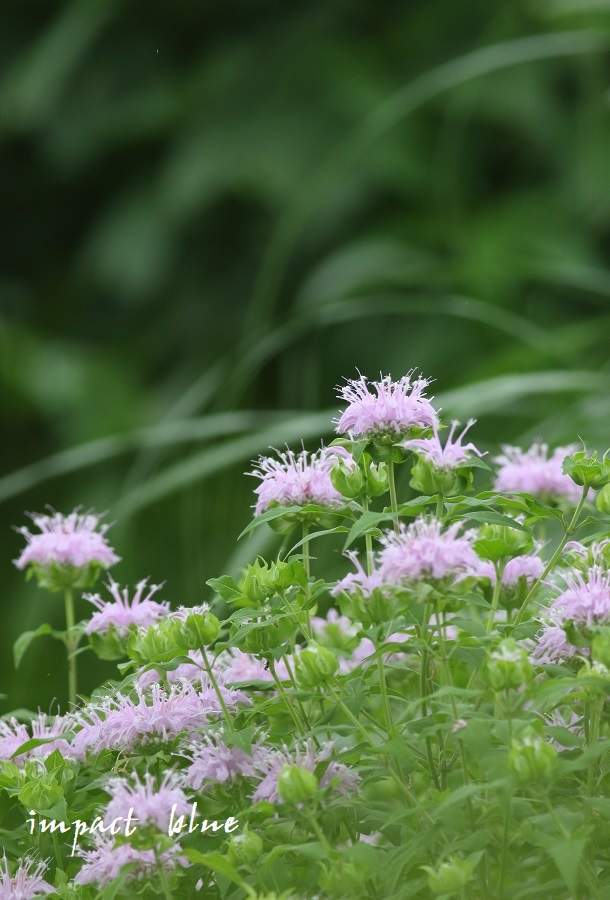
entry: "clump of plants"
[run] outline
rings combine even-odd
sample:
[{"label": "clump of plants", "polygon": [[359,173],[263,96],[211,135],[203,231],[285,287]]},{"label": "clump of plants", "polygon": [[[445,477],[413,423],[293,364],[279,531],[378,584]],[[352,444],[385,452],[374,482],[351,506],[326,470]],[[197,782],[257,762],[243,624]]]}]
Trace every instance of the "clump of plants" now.
[{"label": "clump of plants", "polygon": [[[255,559],[238,580],[218,573],[200,606],[171,608],[160,587],[143,580],[133,589],[119,585],[108,572],[119,560],[96,514],[35,515],[16,565],[65,598],[66,628],[60,632],[45,624],[16,641],[16,664],[40,634],[62,640],[67,653],[68,699],[64,714],[5,715],[0,722],[0,796],[4,855],[0,863],[0,897],[122,898],[126,897],[291,898],[602,898],[610,895],[609,717],[610,655],[610,462],[578,447],[505,447],[492,459],[465,438],[474,422],[446,430],[428,392],[429,380],[411,373],[398,380],[351,380],[338,390],[344,405],[336,421],[337,440],[314,452],[277,451],[255,462],[255,516],[244,533],[269,525],[285,537],[276,559]],[[78,693],[78,655],[86,648],[118,666],[117,676],[86,697]],[[343,540],[345,560],[337,579],[318,562],[322,542]],[[75,591],[93,607],[89,620],[75,622]],[[400,498],[396,485],[401,466],[410,470],[409,496]]]}]

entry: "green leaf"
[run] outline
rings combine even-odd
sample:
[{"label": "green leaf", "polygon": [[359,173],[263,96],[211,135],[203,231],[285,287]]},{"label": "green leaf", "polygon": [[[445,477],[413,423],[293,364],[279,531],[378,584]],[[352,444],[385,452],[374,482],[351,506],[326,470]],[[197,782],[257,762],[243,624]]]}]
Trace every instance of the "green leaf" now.
[{"label": "green leaf", "polygon": [[587,842],[587,838],[575,838],[563,839],[557,836],[539,834],[532,840],[548,852],[558,869],[568,888],[571,892],[575,891],[582,854]]},{"label": "green leaf", "polygon": [[58,640],[64,641],[66,632],[53,629],[50,625],[45,623],[39,626],[36,630],[24,632],[14,643],[13,647],[14,665],[18,669],[23,656],[32,642],[37,638],[45,635],[49,635]]},{"label": "green leaf", "polygon": [[188,848],[183,850],[183,854],[192,862],[201,864],[215,872],[227,878],[244,889],[247,893],[249,897],[255,897],[256,893],[241,877],[237,871],[230,864],[221,853],[216,851],[204,854],[193,848]]}]

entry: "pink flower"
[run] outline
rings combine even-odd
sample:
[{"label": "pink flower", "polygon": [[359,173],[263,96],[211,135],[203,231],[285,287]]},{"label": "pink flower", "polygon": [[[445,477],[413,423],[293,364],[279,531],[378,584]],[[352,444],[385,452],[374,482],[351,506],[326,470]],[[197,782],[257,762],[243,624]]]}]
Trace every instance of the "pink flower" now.
[{"label": "pink flower", "polygon": [[311,618],[311,626],[316,636],[321,638],[334,632],[339,634],[346,638],[354,637],[357,632],[357,627],[346,617],[339,614],[334,608],[328,610],[325,618],[316,616]]},{"label": "pink flower", "polygon": [[30,735],[26,726],[14,718],[8,720],[0,719],[0,760],[10,760],[14,753],[25,743],[30,740]]},{"label": "pink flower", "polygon": [[[220,653],[215,662],[215,668],[222,672],[226,684],[254,681],[273,681],[272,675],[265,662],[236,648],[230,648]],[[281,680],[287,679],[287,672],[283,660],[278,660],[275,664],[276,673]]]},{"label": "pink flower", "polygon": [[565,497],[574,503],[580,499],[582,490],[570,477],[562,473],[562,464],[565,457],[573,453],[577,448],[573,446],[560,447],[553,451],[550,458],[548,445],[543,443],[535,443],[526,451],[507,445],[502,446],[503,453],[494,460],[500,466],[493,489],[503,492],[523,492],[542,497]]},{"label": "pink flower", "polygon": [[[235,746],[229,747],[221,739],[220,735],[212,736],[201,736],[201,740],[190,744],[185,754],[191,763],[184,776],[186,784],[193,790],[200,791],[206,782],[221,783],[235,780],[238,776],[249,777],[255,773],[254,761],[252,756]],[[253,745],[253,753],[256,753],[260,745]]]},{"label": "pink flower", "polygon": [[572,620],[579,625],[608,624],[610,620],[610,573],[606,572],[600,567],[594,565],[587,570],[584,575],[578,571],[573,571],[562,576],[568,589],[557,596],[553,603],[550,611],[552,616],[563,621]]},{"label": "pink flower", "polygon": [[0,863],[0,899],[7,900],[11,898],[18,900],[32,900],[37,897],[55,893],[55,889],[47,882],[42,877],[46,870],[48,864],[42,861],[37,863],[31,857],[20,860],[17,870],[11,875],[6,855]]},{"label": "pink flower", "polygon": [[[266,800],[274,804],[282,803],[278,790],[278,777],[285,765],[297,766],[313,773],[319,763],[328,759],[333,749],[333,744],[329,742],[317,750],[312,741],[308,740],[305,745],[296,747],[292,752],[284,745],[282,749],[261,748],[254,754],[254,764],[256,772],[262,779],[252,796],[254,802]],[[340,779],[336,787],[342,794],[355,790],[359,776],[342,763],[331,761],[319,781],[321,788],[329,786],[335,779]]]},{"label": "pink flower", "polygon": [[588,655],[588,648],[579,648],[569,643],[564,630],[558,623],[548,623],[536,639],[536,645],[530,654],[531,661],[535,664],[559,664],[578,655]]},{"label": "pink flower", "polygon": [[365,572],[355,552],[353,551],[348,551],[344,554],[352,562],[356,568],[356,573],[350,573],[340,580],[331,591],[331,595],[334,597],[338,596],[342,591],[349,593],[360,593],[366,597],[370,597],[375,589],[383,587],[384,584],[382,572],[374,568],[370,575]]},{"label": "pink flower", "polygon": [[170,815],[173,809],[176,816],[187,815],[190,811],[190,805],[183,790],[179,785],[176,773],[168,771],[157,789],[153,777],[150,773],[146,773],[142,782],[136,772],[132,784],[121,778],[111,778],[104,788],[111,797],[104,814],[104,822],[109,823],[118,818],[127,819],[131,808],[140,826],[154,825],[163,832],[167,832]]},{"label": "pink flower", "polygon": [[277,452],[278,459],[261,456],[254,471],[249,474],[261,479],[261,484],[255,489],[258,499],[255,509],[256,516],[274,505],[285,506],[315,504],[331,507],[343,506],[345,501],[333,485],[330,477],[333,455],[329,450],[324,448],[314,453],[303,451],[295,455],[293,451]]},{"label": "pink flower", "polygon": [[[504,569],[502,577],[502,583],[503,587],[515,587],[522,576],[528,584],[533,582],[540,578],[544,570],[545,565],[542,559],[536,555],[525,554],[509,560]],[[493,586],[496,582],[496,571],[494,565],[489,561],[481,561],[479,569],[479,576],[489,578]]]},{"label": "pink flower", "polygon": [[[153,685],[151,694],[148,698],[140,687],[136,686],[136,699],[120,694],[89,705],[74,715],[75,726],[79,729],[72,740],[72,749],[77,758],[85,759],[87,751],[98,753],[103,749],[126,750],[154,741],[167,742],[182,733],[206,726],[210,719],[216,718],[221,712],[220,705],[213,689],[207,685],[198,691],[190,684],[183,682],[166,691],[159,684]],[[226,705],[230,708],[238,702],[250,702],[244,695],[226,688],[221,688]]]},{"label": "pink flower", "polygon": [[438,413],[423,393],[431,381],[422,377],[413,380],[414,369],[397,382],[393,382],[390,375],[380,377],[379,382],[370,382],[363,376],[356,380],[347,380],[347,385],[337,387],[340,398],[348,403],[347,407],[335,422],[337,426],[336,431],[354,438],[385,434],[400,436],[406,436],[412,427],[426,428],[431,427],[438,421]]},{"label": "pink flower", "polygon": [[474,531],[459,535],[463,523],[455,523],[444,530],[439,520],[419,517],[407,527],[400,522],[399,532],[386,532],[381,541],[383,548],[378,557],[379,578],[387,585],[396,585],[424,579],[441,579],[447,577],[461,579],[477,573],[480,562],[472,547],[476,535]]},{"label": "pink flower", "polygon": [[[117,878],[125,866],[132,864],[132,868],[125,878],[125,883],[151,876],[158,872],[158,865],[154,850],[139,850],[126,843],[115,846],[112,839],[106,836],[96,836],[94,850],[77,850],[78,854],[86,861],[74,878],[75,884],[94,884],[102,889]],[[173,846],[159,854],[159,863],[165,869],[170,870],[179,865],[188,867],[188,861],[180,855],[180,847]]]},{"label": "pink flower", "polygon": [[14,561],[16,566],[21,569],[32,563],[45,567],[55,564],[64,567],[81,568],[96,564],[104,568],[111,566],[120,559],[109,545],[105,537],[109,525],[99,525],[100,517],[92,513],[82,514],[75,510],[67,516],[55,512],[51,515],[29,514],[34,524],[40,530],[40,534],[33,534],[25,527],[17,529],[26,537],[27,545],[18,559]]},{"label": "pink flower", "polygon": [[[144,628],[155,623],[159,619],[168,614],[170,607],[167,601],[160,603],[151,599],[156,592],[161,589],[161,585],[152,585],[148,587],[148,579],[144,579],[137,585],[136,590],[130,601],[127,587],[121,591],[118,584],[112,580],[108,583],[107,587],[114,601],[105,601],[97,594],[85,594],[84,597],[97,607],[98,611],[93,614],[86,627],[86,634],[107,632],[112,624],[118,631],[124,632],[132,625]],[[144,592],[148,588],[148,593],[142,600]]]},{"label": "pink flower", "polygon": [[432,423],[434,433],[432,437],[412,439],[404,443],[405,449],[412,449],[429,461],[438,469],[453,469],[466,463],[472,453],[479,457],[486,455],[478,450],[473,443],[462,445],[462,441],[466,433],[476,421],[472,418],[454,441],[454,434],[459,422],[453,421],[444,446],[441,444],[437,422]]}]

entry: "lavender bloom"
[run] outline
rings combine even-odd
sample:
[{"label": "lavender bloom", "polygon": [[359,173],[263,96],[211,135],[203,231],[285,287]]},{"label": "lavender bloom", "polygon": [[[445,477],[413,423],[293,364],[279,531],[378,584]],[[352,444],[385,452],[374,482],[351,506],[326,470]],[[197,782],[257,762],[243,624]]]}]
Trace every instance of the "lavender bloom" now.
[{"label": "lavender bloom", "polygon": [[533,664],[559,664],[578,655],[589,655],[589,648],[579,648],[569,643],[562,627],[555,623],[548,623],[537,638],[537,644],[530,653],[530,659]]},{"label": "lavender bloom", "polygon": [[175,669],[166,671],[162,673],[154,669],[145,671],[138,676],[137,683],[140,687],[145,688],[150,687],[165,678],[171,684],[178,684],[186,681],[191,683],[200,682],[205,676],[203,658],[200,650],[189,650],[187,655],[194,661],[191,663],[181,663]]},{"label": "lavender bloom", "polygon": [[405,436],[412,427],[429,428],[438,422],[438,413],[423,393],[431,381],[422,377],[412,380],[414,369],[397,382],[393,382],[390,375],[382,376],[378,382],[370,382],[363,376],[356,380],[347,380],[347,384],[337,388],[340,397],[349,404],[338,419],[334,420],[337,426],[336,431],[354,438],[386,434]]},{"label": "lavender bloom", "polygon": [[568,475],[564,475],[562,471],[563,460],[577,449],[574,445],[558,448],[548,455],[549,449],[547,444],[535,443],[526,451],[507,445],[502,446],[503,453],[494,460],[500,466],[493,489],[503,492],[524,492],[540,497],[566,498],[572,502],[577,502],[580,498],[582,490]]},{"label": "lavender bloom", "polygon": [[[265,800],[277,805],[283,803],[278,792],[278,778],[285,765],[296,766],[314,772],[317,765],[321,762],[328,759],[333,749],[333,744],[330,742],[322,746],[318,752],[312,741],[308,740],[304,746],[297,746],[292,753],[286,745],[281,749],[262,748],[254,755],[254,764],[256,772],[262,779],[252,796],[254,802]],[[359,776],[343,764],[333,761],[328,766],[319,783],[322,788],[328,787],[335,778],[341,779],[336,787],[342,794],[355,790]]]},{"label": "lavender bloom", "polygon": [[[203,736],[199,742],[192,742],[186,749],[185,755],[190,761],[190,765],[184,775],[185,784],[194,790],[200,791],[205,782],[222,783],[235,780],[239,776],[249,777],[255,774],[254,759],[238,747],[228,747],[219,736]],[[260,744],[253,745],[253,753],[259,752]]]},{"label": "lavender bloom", "polygon": [[551,608],[551,614],[555,617],[564,620],[573,620],[577,625],[607,624],[610,620],[610,573],[604,572],[600,566],[592,566],[585,573],[585,577],[581,572],[573,571],[562,576],[568,589],[556,597]]},{"label": "lavender bloom", "polygon": [[[85,594],[84,597],[97,607],[98,611],[93,614],[86,627],[86,634],[107,632],[112,624],[119,632],[125,632],[132,625],[145,628],[169,613],[169,603],[165,601],[160,603],[151,599],[156,592],[161,589],[161,585],[148,585],[148,579],[143,579],[137,586],[135,592],[130,602],[128,588],[121,590],[116,582],[111,580],[107,587],[114,601],[105,601],[97,594]],[[144,592],[148,589],[147,595],[143,598]]]},{"label": "lavender bloom", "polygon": [[150,773],[146,773],[142,782],[137,773],[132,784],[121,778],[113,778],[108,781],[104,789],[112,796],[104,814],[104,821],[109,822],[119,818],[127,819],[130,810],[132,808],[140,826],[155,825],[160,831],[167,832],[170,815],[173,808],[176,816],[187,815],[190,811],[190,805],[183,790],[179,785],[176,773],[167,771],[158,789],[154,786],[154,779]]},{"label": "lavender bloom", "polygon": [[37,897],[55,893],[55,888],[42,878],[48,864],[42,861],[37,863],[31,857],[20,860],[19,865],[14,875],[11,875],[6,855],[0,863],[0,897],[4,900],[11,898],[18,900],[32,900]]},{"label": "lavender bloom", "polygon": [[17,529],[26,537],[27,545],[18,559],[13,562],[21,570],[33,562],[44,568],[54,564],[64,567],[81,568],[96,564],[106,568],[116,563],[120,559],[109,545],[105,537],[109,525],[99,525],[100,517],[91,513],[81,514],[76,510],[67,516],[54,512],[53,515],[29,514],[35,526],[40,530],[40,534],[32,533],[25,527]]},{"label": "lavender bloom", "polygon": [[9,760],[19,748],[30,739],[30,735],[26,726],[14,718],[7,720],[4,719],[0,720],[0,760]]},{"label": "lavender bloom", "polygon": [[[236,683],[254,681],[273,681],[272,675],[265,662],[237,648],[231,648],[221,652],[215,662],[215,668],[222,673],[225,683]],[[276,673],[281,680],[285,680],[289,677],[283,660],[278,660],[275,664]]]},{"label": "lavender bloom", "polygon": [[[538,580],[544,571],[545,565],[542,559],[536,555],[524,554],[508,561],[504,569],[502,580],[503,587],[515,587],[520,579],[523,576],[528,584]],[[488,578],[493,586],[496,582],[496,572],[494,564],[486,560],[480,563],[478,576]]]},{"label": "lavender bloom", "polygon": [[459,535],[463,523],[455,523],[443,531],[441,521],[421,516],[408,526],[400,523],[399,532],[386,532],[381,540],[383,548],[378,557],[379,576],[384,584],[395,585],[429,578],[437,580],[449,577],[459,580],[477,574],[480,562],[472,547],[476,535],[474,531]]},{"label": "lavender bloom", "polygon": [[356,573],[350,573],[342,579],[340,579],[331,591],[331,595],[334,597],[338,596],[342,591],[349,593],[360,593],[366,597],[370,597],[375,589],[383,587],[384,583],[383,575],[378,569],[374,569],[370,575],[365,572],[355,552],[348,550],[345,554],[357,569]]},{"label": "lavender bloom", "polygon": [[354,637],[357,632],[357,627],[346,617],[339,614],[336,609],[330,608],[327,613],[326,618],[316,616],[311,618],[311,626],[314,632],[317,637],[322,637],[327,634],[337,631],[346,638]]},{"label": "lavender bloom", "polygon": [[447,470],[456,468],[466,463],[472,452],[479,458],[487,454],[478,450],[474,444],[470,443],[462,445],[462,441],[467,431],[475,424],[476,420],[470,419],[458,437],[454,439],[454,433],[459,423],[453,420],[444,448],[441,443],[437,423],[432,424],[434,435],[428,438],[419,438],[406,441],[403,445],[405,449],[413,449],[420,455],[433,464],[435,468]]},{"label": "lavender bloom", "polygon": [[[168,741],[185,731],[192,731],[204,726],[221,713],[220,705],[213,689],[207,686],[198,691],[190,684],[184,682],[166,691],[159,685],[153,685],[151,697],[147,698],[140,687],[136,687],[137,700],[118,694],[78,711],[74,716],[75,724],[79,729],[72,741],[73,752],[79,759],[85,759],[87,750],[98,754],[102,749],[129,750],[152,741]],[[237,702],[250,702],[243,694],[224,688],[223,698],[230,709]]]},{"label": "lavender bloom", "polygon": [[317,504],[330,507],[337,507],[343,505],[345,501],[333,485],[330,477],[333,455],[325,447],[314,453],[303,451],[295,455],[293,451],[278,452],[278,459],[261,456],[254,471],[249,474],[261,479],[261,484],[255,489],[258,499],[255,509],[256,516],[275,504],[282,506]]},{"label": "lavender bloom", "polygon": [[[77,884],[95,884],[101,889],[116,879],[124,867],[130,864],[136,864],[125,878],[126,883],[153,875],[158,871],[158,865],[154,850],[137,850],[128,843],[115,846],[112,839],[96,833],[95,848],[91,850],[77,850],[78,854],[86,861],[73,880]],[[159,862],[164,869],[171,870],[178,864],[184,867],[188,866],[187,860],[181,856],[179,846],[174,846],[159,854]]]}]

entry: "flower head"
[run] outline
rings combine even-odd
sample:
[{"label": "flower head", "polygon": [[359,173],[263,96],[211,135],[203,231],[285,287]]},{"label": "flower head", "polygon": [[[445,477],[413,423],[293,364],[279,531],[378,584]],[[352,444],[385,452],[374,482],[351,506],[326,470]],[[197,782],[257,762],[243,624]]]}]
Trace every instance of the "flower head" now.
[{"label": "flower head", "polygon": [[[266,800],[275,804],[283,803],[278,791],[278,779],[285,766],[295,766],[313,773],[320,762],[328,760],[333,750],[333,745],[329,742],[317,750],[309,739],[305,745],[296,747],[292,753],[286,745],[281,749],[260,748],[254,755],[255,771],[262,778],[251,799],[255,802]],[[342,763],[331,761],[327,767],[319,782],[321,788],[327,787],[337,778],[336,789],[343,793],[355,790],[358,776]]]},{"label": "flower head", "polygon": [[27,546],[14,562],[17,567],[21,569],[31,566],[36,573],[42,586],[57,589],[70,586],[83,587],[92,582],[100,569],[106,569],[120,560],[105,538],[109,525],[100,525],[100,517],[92,513],[82,514],[75,510],[67,516],[55,512],[51,515],[29,514],[39,533],[33,533],[25,527],[18,529],[26,538]]},{"label": "flower head", "polygon": [[190,805],[174,771],[167,771],[158,789],[155,785],[154,778],[150,773],[146,773],[143,782],[136,773],[132,783],[122,778],[110,778],[104,789],[111,797],[104,814],[104,822],[109,822],[118,818],[127,819],[129,811],[132,808],[141,826],[152,824],[166,833],[172,808],[177,816],[189,814]]},{"label": "flower head", "polygon": [[510,492],[524,492],[537,496],[559,498],[563,497],[577,503],[583,490],[568,476],[563,474],[562,465],[564,458],[574,451],[574,446],[559,447],[549,455],[548,445],[543,443],[535,443],[526,451],[507,445],[502,446],[503,453],[494,460],[500,467],[498,471],[494,487],[495,491]]},{"label": "flower head", "polygon": [[[193,742],[186,748],[185,755],[190,760],[190,764],[184,775],[186,784],[194,790],[200,791],[205,783],[224,783],[228,781],[234,781],[238,776],[251,777],[255,772],[254,761],[251,755],[236,746],[227,746],[223,741],[221,735],[211,736],[206,735],[201,737],[200,741]],[[259,750],[260,744],[255,744],[252,749],[254,754]]]},{"label": "flower head", "polygon": [[458,580],[477,573],[480,562],[472,547],[476,536],[474,532],[461,533],[462,523],[455,523],[444,530],[441,521],[420,516],[408,526],[400,523],[399,532],[386,532],[381,540],[383,548],[378,557],[378,570],[382,583],[396,585],[419,580],[432,579],[439,580],[449,576]]},{"label": "flower head", "polygon": [[461,444],[467,431],[474,425],[476,420],[471,419],[459,435],[454,439],[455,432],[459,424],[457,421],[453,421],[444,446],[442,445],[439,434],[437,421],[432,423],[433,431],[433,436],[428,438],[418,438],[406,441],[403,446],[407,449],[413,449],[425,459],[433,464],[435,468],[449,470],[460,466],[466,463],[472,453],[480,458],[486,454],[478,450],[473,443]]},{"label": "flower head", "polygon": [[107,632],[112,624],[120,632],[125,632],[131,624],[141,628],[152,624],[169,613],[169,603],[165,601],[160,603],[151,599],[155,593],[161,589],[161,585],[148,585],[148,579],[144,579],[137,585],[136,590],[131,599],[127,588],[120,589],[119,585],[111,579],[107,587],[114,600],[105,602],[98,594],[85,594],[85,599],[89,600],[98,610],[93,614],[86,627],[86,634]]},{"label": "flower head", "polygon": [[[539,556],[534,554],[526,554],[510,559],[506,564],[502,576],[502,587],[515,587],[523,576],[528,584],[537,580],[544,572],[545,564]],[[492,585],[496,584],[496,569],[491,561],[483,560],[480,564],[478,573],[480,577],[485,577],[490,579]]]},{"label": "flower head", "polygon": [[279,458],[261,456],[254,471],[249,473],[261,480],[261,484],[255,489],[258,499],[255,509],[257,515],[275,505],[283,506],[315,504],[331,507],[336,507],[345,504],[343,498],[332,484],[330,472],[335,455],[325,448],[313,453],[303,451],[297,454],[290,450],[283,452],[276,451]]},{"label": "flower head", "polygon": [[604,571],[601,567],[593,565],[584,574],[578,571],[573,571],[562,576],[567,589],[558,595],[551,606],[551,615],[562,621],[572,620],[576,625],[610,624],[610,573]]},{"label": "flower head", "polygon": [[580,648],[569,643],[564,629],[554,621],[546,624],[536,639],[536,645],[530,653],[531,662],[538,665],[545,664],[559,664],[578,655],[588,655],[588,648]]},{"label": "flower head", "polygon": [[365,597],[370,597],[374,590],[384,586],[383,574],[377,569],[373,569],[372,574],[367,574],[358,558],[357,554],[353,551],[346,551],[345,555],[353,563],[356,568],[356,573],[350,573],[343,578],[339,580],[331,592],[332,597],[336,597],[343,591],[350,593],[360,593]]},{"label": "flower head", "polygon": [[131,865],[131,869],[125,878],[125,883],[144,878],[157,872],[160,863],[164,869],[170,870],[178,865],[186,867],[189,863],[180,853],[180,847],[176,845],[157,854],[153,849],[139,850],[127,843],[115,845],[112,838],[96,835],[95,846],[92,850],[77,850],[78,854],[86,861],[73,880],[77,884],[94,884],[101,889],[116,879],[126,865]]},{"label": "flower head", "polygon": [[4,900],[11,898],[18,900],[32,900],[37,897],[55,893],[55,888],[42,878],[48,865],[42,861],[36,863],[32,857],[20,860],[17,870],[11,875],[6,855],[0,863],[0,897]]},{"label": "flower head", "polygon": [[432,427],[438,420],[438,413],[423,393],[431,381],[420,376],[414,380],[412,371],[396,382],[392,381],[390,375],[380,377],[380,381],[370,382],[363,376],[356,380],[347,380],[347,385],[337,387],[340,398],[348,403],[347,407],[335,422],[337,433],[348,434],[353,438],[368,437],[384,434],[399,436],[406,436],[412,427],[427,428]]}]

